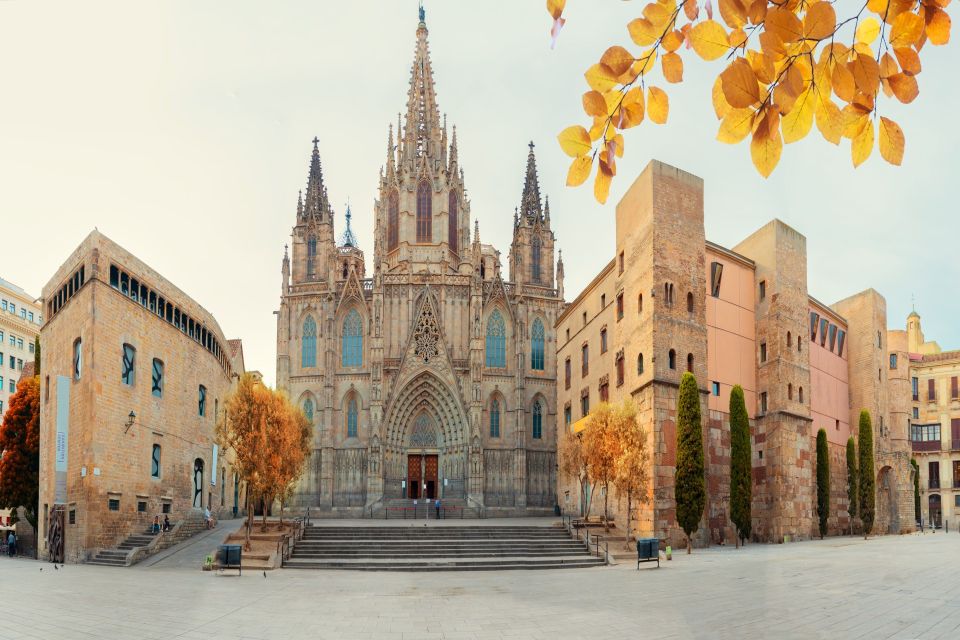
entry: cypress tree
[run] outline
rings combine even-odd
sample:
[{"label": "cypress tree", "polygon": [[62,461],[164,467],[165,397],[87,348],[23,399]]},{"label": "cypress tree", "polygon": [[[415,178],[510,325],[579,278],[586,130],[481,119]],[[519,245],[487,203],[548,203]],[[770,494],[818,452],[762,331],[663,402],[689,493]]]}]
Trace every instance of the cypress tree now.
[{"label": "cypress tree", "polygon": [[848,490],[848,511],[850,519],[850,529],[852,534],[853,526],[853,520],[859,515],[858,474],[857,459],[855,443],[852,436],[847,440],[846,450],[846,454]]},{"label": "cypress tree", "polygon": [[822,540],[827,532],[827,526],[829,513],[830,493],[830,474],[828,452],[827,436],[824,429],[820,429],[817,434],[816,445],[816,466],[817,488],[817,511],[819,518],[819,532]]},{"label": "cypress tree", "polygon": [[911,464],[913,468],[914,501],[915,517],[915,521],[919,524],[921,517],[921,507],[919,489],[919,466],[915,458],[911,458]]},{"label": "cypress tree", "polygon": [[730,416],[731,450],[731,468],[730,487],[731,519],[736,528],[739,542],[748,539],[751,534],[752,519],[751,515],[752,481],[751,446],[749,420],[745,404],[743,389],[740,385],[735,385],[731,391],[729,408]]},{"label": "cypress tree", "polygon": [[705,506],[706,499],[705,480],[704,455],[699,392],[695,378],[691,373],[685,372],[681,379],[677,401],[677,433],[675,487],[676,515],[678,523],[687,536],[687,551],[691,552],[691,536],[698,528]]},{"label": "cypress tree", "polygon": [[872,424],[869,412],[865,409],[860,412],[858,440],[859,466],[859,508],[865,539],[871,531],[874,523],[875,511],[875,488],[873,439]]},{"label": "cypress tree", "polygon": [[40,373],[41,348],[40,343],[39,336],[35,336],[34,369],[34,374],[39,377]]}]

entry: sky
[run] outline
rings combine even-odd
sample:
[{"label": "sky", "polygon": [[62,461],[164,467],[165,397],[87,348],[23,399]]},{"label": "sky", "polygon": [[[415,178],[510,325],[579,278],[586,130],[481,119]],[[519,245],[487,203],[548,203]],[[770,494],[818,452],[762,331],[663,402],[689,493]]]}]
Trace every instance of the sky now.
[{"label": "sky", "polygon": [[[61,263],[94,227],[145,261],[213,314],[228,338],[242,337],[247,367],[275,380],[275,311],[280,306],[282,253],[294,225],[297,191],[305,186],[312,137],[318,136],[324,175],[342,234],[345,203],[351,200],[354,231],[367,255],[372,254],[373,204],[386,151],[387,127],[404,108],[417,24],[417,0],[275,2],[168,0],[162,2],[7,0],[0,3],[0,216],[3,242],[0,276],[37,295]],[[567,300],[572,300],[614,254],[614,205],[653,157],[704,178],[706,238],[730,248],[776,216],[807,237],[809,291],[827,304],[872,286],[886,298],[890,326],[902,327],[914,301],[926,334],[946,348],[960,348],[960,267],[954,181],[960,173],[960,130],[952,118],[960,95],[952,78],[960,58],[955,45],[924,48],[919,97],[908,106],[883,98],[879,112],[899,122],[907,137],[903,167],[892,167],[875,154],[854,171],[847,140],[837,148],[815,135],[786,147],[775,174],[765,180],[751,167],[748,144],[728,146],[715,141],[717,126],[709,91],[722,63],[704,63],[686,51],[683,84],[654,81],[669,92],[671,108],[667,126],[644,123],[626,134],[626,151],[606,205],[596,204],[590,187],[564,187],[568,160],[555,141],[565,126],[588,123],[582,111],[583,73],[612,43],[632,47],[625,25],[643,9],[641,1],[568,0],[566,26],[552,51],[545,2],[426,0],[426,18],[440,109],[458,129],[459,152],[473,214],[480,222],[481,238],[508,252],[513,211],[520,201],[529,140],[535,141],[542,193],[550,197],[553,229],[565,263]]]}]

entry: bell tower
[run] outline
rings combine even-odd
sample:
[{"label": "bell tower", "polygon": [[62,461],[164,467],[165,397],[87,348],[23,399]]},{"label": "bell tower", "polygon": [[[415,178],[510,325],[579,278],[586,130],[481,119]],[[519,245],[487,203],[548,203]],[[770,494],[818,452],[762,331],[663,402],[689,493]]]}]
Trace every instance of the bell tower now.
[{"label": "bell tower", "polygon": [[293,284],[319,281],[327,282],[335,259],[336,251],[334,232],[334,214],[323,178],[318,147],[319,140],[314,137],[305,200],[302,195],[298,198],[296,224],[293,230],[291,275]]},{"label": "bell tower", "polygon": [[548,198],[541,203],[533,141],[529,145],[525,180],[519,209],[515,210],[513,236],[509,258],[509,279],[515,283],[550,289],[554,288],[554,236],[550,226],[550,212]]}]

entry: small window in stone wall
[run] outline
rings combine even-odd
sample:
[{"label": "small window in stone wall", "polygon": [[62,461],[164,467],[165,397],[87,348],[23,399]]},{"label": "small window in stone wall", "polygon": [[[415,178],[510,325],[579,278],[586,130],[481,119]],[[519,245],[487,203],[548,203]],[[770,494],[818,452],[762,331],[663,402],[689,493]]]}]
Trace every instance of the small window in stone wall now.
[{"label": "small window in stone wall", "polygon": [[162,504],[162,513],[167,514],[171,513],[171,506],[169,502],[166,502]]},{"label": "small window in stone wall", "polygon": [[69,512],[68,518],[68,522],[71,526],[76,524],[76,510],[72,508]]},{"label": "small window in stone wall", "polygon": [[720,392],[720,383],[716,381],[712,381],[712,395],[717,396],[719,396]]},{"label": "small window in stone wall", "polygon": [[138,501],[137,506],[137,511],[141,513],[146,512],[147,508],[147,504],[146,501]]},{"label": "small window in stone wall", "polygon": [[111,511],[119,511],[120,503],[119,499],[109,499],[108,504],[108,509]]}]

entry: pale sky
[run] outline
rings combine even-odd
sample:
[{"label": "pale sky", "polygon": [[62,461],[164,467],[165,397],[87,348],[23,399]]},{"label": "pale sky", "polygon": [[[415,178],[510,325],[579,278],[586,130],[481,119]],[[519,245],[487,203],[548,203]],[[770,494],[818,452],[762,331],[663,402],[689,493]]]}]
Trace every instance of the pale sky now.
[{"label": "pale sky", "polygon": [[[279,304],[281,258],[294,221],[297,191],[305,185],[312,137],[318,136],[324,174],[342,234],[344,203],[351,199],[356,234],[369,259],[372,253],[372,205],[386,151],[387,127],[404,108],[417,24],[417,0],[260,2],[182,0],[147,2],[9,0],[0,3],[0,212],[3,224],[0,275],[36,295],[60,264],[94,227],[140,257],[214,314],[228,338],[243,338],[247,368],[261,370],[271,384],[275,376],[275,315]],[[957,45],[924,48],[919,98],[907,107],[884,97],[879,111],[900,123],[908,139],[903,167],[891,167],[875,155],[857,171],[851,166],[849,140],[837,148],[814,135],[788,147],[772,178],[763,180],[751,166],[748,146],[718,144],[709,91],[721,62],[703,63],[685,51],[685,82],[667,86],[672,110],[666,127],[644,123],[626,135],[626,150],[606,206],[595,204],[590,187],[564,188],[567,161],[554,138],[567,125],[587,123],[579,99],[586,87],[581,73],[613,42],[630,46],[625,24],[641,12],[641,1],[570,0],[557,49],[549,49],[549,17],[542,2],[426,0],[427,21],[440,109],[456,127],[473,217],[480,219],[481,238],[508,253],[513,211],[521,196],[528,140],[536,142],[542,193],[549,194],[554,232],[565,259],[567,300],[573,298],[614,254],[614,204],[652,157],[704,178],[706,237],[729,248],[776,216],[807,236],[809,292],[827,304],[871,286],[887,298],[889,324],[902,328],[914,295],[926,335],[946,348],[960,348],[960,267],[955,199],[960,134],[955,123]]]}]

